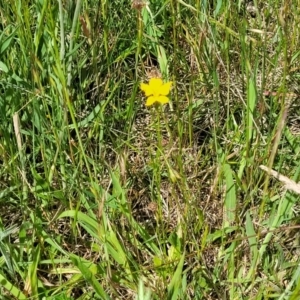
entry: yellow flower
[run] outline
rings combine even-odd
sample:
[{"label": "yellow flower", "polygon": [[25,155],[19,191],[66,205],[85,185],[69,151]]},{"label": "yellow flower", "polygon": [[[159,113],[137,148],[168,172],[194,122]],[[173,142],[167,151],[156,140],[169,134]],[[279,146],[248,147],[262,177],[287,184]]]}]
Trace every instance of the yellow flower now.
[{"label": "yellow flower", "polygon": [[171,88],[172,82],[163,83],[161,79],[159,78],[151,78],[149,82],[149,84],[141,83],[140,87],[143,92],[145,92],[146,97],[148,97],[146,102],[146,106],[149,106],[155,104],[153,103],[165,104],[169,102],[169,98],[167,96],[169,93]]}]

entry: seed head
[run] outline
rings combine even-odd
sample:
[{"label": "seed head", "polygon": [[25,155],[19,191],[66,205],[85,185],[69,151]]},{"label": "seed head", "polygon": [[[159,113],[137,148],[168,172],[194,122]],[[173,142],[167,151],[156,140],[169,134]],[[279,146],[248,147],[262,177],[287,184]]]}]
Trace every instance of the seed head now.
[{"label": "seed head", "polygon": [[138,10],[142,10],[142,7],[143,9],[146,5],[146,2],[143,0],[132,0],[132,8]]}]

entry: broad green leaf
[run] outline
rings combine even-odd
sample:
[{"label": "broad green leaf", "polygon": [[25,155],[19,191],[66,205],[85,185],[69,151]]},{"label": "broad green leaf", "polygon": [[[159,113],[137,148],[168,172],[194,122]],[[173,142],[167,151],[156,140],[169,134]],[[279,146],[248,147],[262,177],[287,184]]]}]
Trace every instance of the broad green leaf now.
[{"label": "broad green leaf", "polygon": [[15,297],[15,299],[21,300],[25,299],[24,300],[28,299],[17,287],[7,280],[5,276],[1,273],[0,274],[0,285],[5,289],[6,289],[8,293]]},{"label": "broad green leaf", "polygon": [[0,37],[0,55],[2,55],[9,47],[11,43],[12,42],[18,28],[14,28],[12,32],[6,37],[3,35],[5,35],[5,31],[3,31]]},{"label": "broad green leaf", "polygon": [[254,229],[253,223],[250,216],[249,212],[247,212],[246,215],[246,232],[248,239],[249,244],[251,253],[252,255],[252,260],[256,261],[258,253],[258,242],[256,237],[256,233]]},{"label": "broad green leaf", "polygon": [[249,81],[248,85],[247,102],[247,125],[246,123],[247,129],[247,142],[249,143],[251,141],[253,133],[254,112],[254,111],[256,104],[256,92],[255,85],[253,79],[250,78]]},{"label": "broad green leaf", "polygon": [[185,253],[184,252],[181,256],[181,258],[178,264],[175,272],[168,287],[168,299],[178,299],[178,294],[179,294],[182,283],[182,271],[185,257]]},{"label": "broad green leaf", "polygon": [[7,73],[8,73],[8,68],[4,62],[0,61],[0,73],[1,71]]},{"label": "broad green leaf", "polygon": [[225,228],[230,226],[231,225],[235,222],[237,205],[236,190],[235,184],[233,180],[233,176],[231,168],[229,164],[225,164],[223,167],[226,185],[226,191],[224,207],[224,213],[225,211],[224,220],[224,226]]},{"label": "broad green leaf", "polygon": [[87,267],[85,263],[84,263],[76,256],[71,255],[71,259],[76,267],[80,270],[82,275],[86,281],[90,283],[95,290],[97,294],[102,298],[100,299],[110,299],[110,297],[108,296],[99,282],[99,278],[95,278],[97,274]]}]

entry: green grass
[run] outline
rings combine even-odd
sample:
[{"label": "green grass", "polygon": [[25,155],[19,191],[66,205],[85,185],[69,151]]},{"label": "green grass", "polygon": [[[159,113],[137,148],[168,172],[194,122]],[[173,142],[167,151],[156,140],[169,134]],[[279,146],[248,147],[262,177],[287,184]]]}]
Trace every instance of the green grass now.
[{"label": "green grass", "polygon": [[[144,1],[64,1],[42,0],[38,1],[8,0],[0,3],[0,299],[256,299],[300,299],[299,195],[270,173],[261,169],[260,164],[287,177],[294,187],[299,178],[300,130],[298,97],[300,40],[299,31],[300,15],[297,1],[266,1],[249,4],[245,1],[152,0],[143,6]],[[139,87],[141,82],[148,82],[150,76],[160,73],[165,81],[173,81],[169,105],[145,108],[145,98]]]}]

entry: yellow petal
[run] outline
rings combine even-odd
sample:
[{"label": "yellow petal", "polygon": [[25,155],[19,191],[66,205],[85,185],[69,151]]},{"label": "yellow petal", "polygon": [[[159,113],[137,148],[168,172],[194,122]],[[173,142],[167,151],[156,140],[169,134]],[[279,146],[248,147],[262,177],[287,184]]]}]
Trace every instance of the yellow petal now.
[{"label": "yellow petal", "polygon": [[158,96],[160,97],[156,98],[156,101],[162,104],[165,104],[169,102],[169,98],[165,96]]},{"label": "yellow petal", "polygon": [[169,98],[165,96],[161,96],[155,97],[156,96],[152,96],[148,97],[145,105],[148,106],[150,106],[156,103],[163,104],[165,104],[169,102]]},{"label": "yellow petal", "polygon": [[160,87],[159,92],[159,94],[165,96],[169,94],[171,88],[172,82],[168,82],[164,84]]},{"label": "yellow petal", "polygon": [[156,101],[157,98],[152,96],[151,96],[149,97],[148,97],[145,105],[148,106],[149,106],[153,105]]},{"label": "yellow petal", "polygon": [[159,93],[160,90],[162,85],[163,85],[163,83],[161,79],[159,78],[151,78],[149,82],[149,86],[150,86],[153,92]]},{"label": "yellow petal", "polygon": [[146,93],[144,94],[147,96],[149,96],[153,94],[153,91],[150,85],[142,83],[140,85],[141,90]]}]

